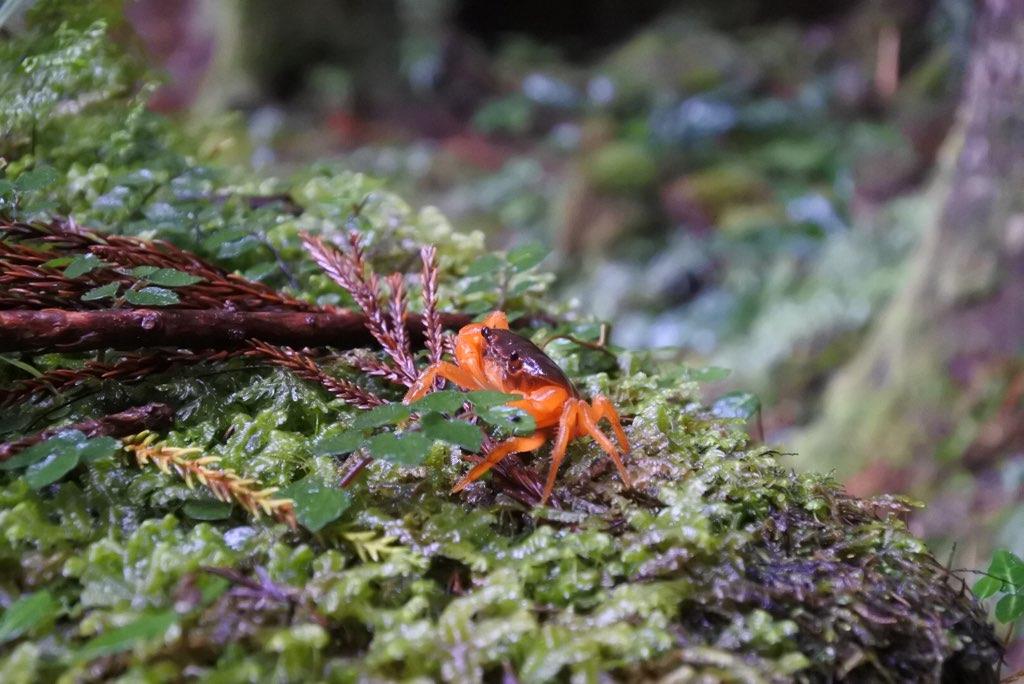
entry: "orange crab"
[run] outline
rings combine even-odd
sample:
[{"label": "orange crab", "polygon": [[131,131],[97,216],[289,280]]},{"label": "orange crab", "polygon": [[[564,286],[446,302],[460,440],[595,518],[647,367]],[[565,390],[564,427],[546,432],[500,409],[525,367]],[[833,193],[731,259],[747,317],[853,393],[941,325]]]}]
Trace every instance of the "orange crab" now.
[{"label": "orange crab", "polygon": [[438,376],[466,390],[495,390],[523,395],[523,399],[508,402],[509,406],[520,408],[534,417],[537,429],[532,436],[511,438],[497,445],[452,489],[454,494],[482,476],[509,454],[534,451],[554,437],[551,464],[540,504],[544,505],[552,492],[558,470],[570,440],[587,435],[592,437],[614,462],[625,485],[631,487],[630,479],[617,449],[610,439],[600,431],[598,424],[603,418],[609,421],[623,454],[629,453],[629,444],[616,410],[606,397],[597,394],[590,403],[580,397],[579,392],[554,361],[530,341],[510,331],[505,313],[495,310],[483,322],[466,325],[458,333],[455,344],[455,364],[444,362],[435,363],[424,370],[405,396],[404,403],[408,404],[430,393]]}]

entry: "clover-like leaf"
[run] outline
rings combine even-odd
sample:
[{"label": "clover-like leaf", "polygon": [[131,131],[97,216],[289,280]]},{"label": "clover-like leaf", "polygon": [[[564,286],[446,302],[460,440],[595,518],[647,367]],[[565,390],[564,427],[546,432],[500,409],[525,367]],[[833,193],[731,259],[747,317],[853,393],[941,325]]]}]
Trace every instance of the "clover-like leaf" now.
[{"label": "clover-like leaf", "polygon": [[179,303],[180,299],[177,294],[170,290],[159,287],[150,286],[137,290],[127,290],[124,294],[125,300],[129,303],[138,306],[167,306]]},{"label": "clover-like leaf", "polygon": [[165,287],[181,287],[195,284],[204,280],[203,278],[178,270],[169,268],[156,268],[144,266],[134,268],[131,273],[139,278],[144,279],[154,285]]},{"label": "clover-like leaf", "polygon": [[349,493],[326,482],[318,475],[310,475],[291,484],[280,491],[277,496],[291,499],[294,504],[297,520],[311,532],[317,532],[328,524],[338,519],[351,504],[351,497]]},{"label": "clover-like leaf", "polygon": [[84,293],[81,297],[81,301],[97,301],[116,297],[120,288],[121,284],[117,282],[113,282],[93,288]]},{"label": "clover-like leaf", "polygon": [[506,434],[516,436],[524,436],[532,434],[536,431],[536,424],[534,419],[530,414],[519,408],[502,405],[483,408],[477,407],[477,415],[484,421]]},{"label": "clover-like leaf", "polygon": [[368,447],[372,457],[402,465],[418,465],[423,462],[432,444],[432,440],[419,433],[406,433],[402,435],[398,435],[391,433],[383,433],[371,437],[368,441]]},{"label": "clover-like leaf", "polygon": [[410,407],[400,403],[389,403],[371,409],[356,416],[352,425],[355,429],[366,429],[388,425],[394,425],[408,418],[411,412]]},{"label": "clover-like leaf", "polygon": [[75,454],[75,464],[79,459],[89,462],[112,455],[119,447],[118,442],[110,437],[89,438],[79,430],[64,430],[49,439],[27,448],[6,461],[0,463],[0,470],[12,470],[37,464],[52,456],[64,454]]},{"label": "clover-like leaf", "polygon": [[65,268],[63,272],[64,277],[72,279],[80,277],[89,273],[94,270],[108,266],[110,265],[91,253],[76,255]]},{"label": "clover-like leaf", "polygon": [[416,411],[434,411],[442,413],[452,413],[461,408],[464,403],[468,400],[466,393],[455,390],[441,390],[429,394],[423,397],[412,404],[411,408]]},{"label": "clover-like leaf", "polygon": [[362,430],[354,429],[345,429],[340,426],[335,426],[327,431],[317,439],[313,446],[313,454],[318,456],[331,455],[343,455],[356,450],[364,443],[366,438]]},{"label": "clover-like leaf", "polygon": [[1014,593],[1003,596],[996,605],[995,611],[995,615],[998,620],[1003,623],[1010,623],[1020,618],[1024,613],[1024,593]]},{"label": "clover-like leaf", "polygon": [[424,435],[431,439],[440,440],[457,445],[469,451],[474,452],[479,450],[483,441],[483,434],[480,428],[464,421],[455,419],[447,419],[437,413],[427,413],[422,417],[421,428]]},{"label": "clover-like leaf", "polygon": [[519,273],[530,269],[538,265],[546,258],[550,251],[542,245],[538,243],[530,243],[514,249],[509,252],[507,256],[507,260],[515,272]]}]

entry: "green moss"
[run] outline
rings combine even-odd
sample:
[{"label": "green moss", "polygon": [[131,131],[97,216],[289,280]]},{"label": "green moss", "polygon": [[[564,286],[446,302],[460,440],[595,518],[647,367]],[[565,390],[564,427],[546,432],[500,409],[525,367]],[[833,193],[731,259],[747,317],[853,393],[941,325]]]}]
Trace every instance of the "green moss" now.
[{"label": "green moss", "polygon": [[[513,670],[522,682],[669,676],[749,681],[784,679],[992,679],[1000,649],[977,604],[948,582],[947,574],[900,522],[902,502],[846,498],[829,478],[791,473],[778,453],[753,445],[737,424],[711,415],[681,369],[635,353],[617,358],[558,344],[553,353],[586,392],[605,391],[627,417],[635,491],[626,491],[590,441],[574,442],[557,491],[559,509],[526,509],[485,480],[455,498],[447,492],[466,470],[458,452],[435,448],[416,469],[376,462],[350,487],[351,503],[339,519],[314,534],[254,521],[236,510],[223,520],[200,522],[185,515],[184,504],[200,495],[154,469],[140,470],[118,455],[79,468],[57,484],[33,491],[15,471],[0,474],[0,606],[45,587],[59,606],[44,634],[29,634],[0,645],[0,677],[5,681],[101,678],[165,681],[197,676],[212,682],[396,679],[479,681]],[[456,233],[434,209],[414,210],[370,179],[324,166],[283,182],[251,178],[243,169],[220,169],[126,89],[98,87],[81,72],[94,67],[121,74],[95,28],[65,30],[55,43],[45,22],[10,44],[0,73],[7,73],[17,51],[33,54],[61,102],[84,89],[97,94],[71,117],[47,99],[38,105],[34,147],[15,135],[5,138],[9,181],[44,165],[58,172],[40,188],[5,195],[4,213],[23,218],[59,211],[99,229],[162,238],[317,302],[348,301],[300,254],[298,231],[329,233],[347,225],[365,233],[370,257],[383,269],[405,267],[415,246],[430,241],[441,249],[443,307],[451,310],[495,306],[498,294],[479,286],[471,265],[484,255],[481,236]],[[356,412],[287,374],[233,362],[120,385],[99,385],[76,397],[45,398],[3,416],[3,438],[46,425],[92,417],[158,397],[179,409],[168,442],[222,456],[225,464],[275,487],[339,470],[333,458],[317,455],[313,444],[334,424],[348,425]],[[552,309],[542,296],[545,279],[521,272],[505,296],[509,310]],[[253,209],[243,195],[287,191],[303,210],[298,216],[275,204]],[[92,638],[112,634],[132,637],[95,659],[82,650]],[[257,584],[247,589],[203,569],[225,567]],[[61,55],[78,45],[99,60],[68,63]],[[40,365],[73,365],[82,357],[25,358]],[[4,108],[29,87],[26,82],[0,96]],[[0,381],[14,381],[22,371],[4,365]],[[543,472],[543,452],[527,465]],[[367,199],[359,218],[351,209]]]}]

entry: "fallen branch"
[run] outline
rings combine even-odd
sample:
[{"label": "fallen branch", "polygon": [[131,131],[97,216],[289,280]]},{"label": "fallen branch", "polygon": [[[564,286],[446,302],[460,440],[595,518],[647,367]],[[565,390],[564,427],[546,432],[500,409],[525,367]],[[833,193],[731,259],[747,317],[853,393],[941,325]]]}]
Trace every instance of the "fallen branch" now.
[{"label": "fallen branch", "polygon": [[[246,312],[217,310],[147,309],[91,311],[71,311],[56,309],[45,309],[40,311],[22,310],[0,311],[0,352],[20,352],[37,351],[58,352],[97,350],[101,349],[136,350],[147,347],[173,347],[185,349],[235,349],[243,347],[252,339],[299,348],[327,346],[348,349],[370,345],[374,339],[366,329],[367,318],[362,314],[346,311],[318,313],[268,311]],[[418,314],[407,314],[405,324],[410,338],[419,345],[423,340],[423,322]],[[463,314],[439,314],[441,326],[455,330],[471,321],[471,316]]]}]

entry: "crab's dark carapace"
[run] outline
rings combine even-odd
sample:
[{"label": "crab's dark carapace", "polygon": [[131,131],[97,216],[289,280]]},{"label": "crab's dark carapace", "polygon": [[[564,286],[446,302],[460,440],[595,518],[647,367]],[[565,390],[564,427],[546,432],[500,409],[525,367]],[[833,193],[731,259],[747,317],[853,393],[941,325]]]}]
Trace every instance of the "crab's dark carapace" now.
[{"label": "crab's dark carapace", "polygon": [[[557,473],[570,440],[590,435],[614,462],[624,483],[631,486],[621,455],[629,453],[629,444],[616,410],[606,397],[597,394],[590,403],[581,398],[575,386],[556,363],[531,341],[510,331],[506,315],[497,310],[487,316],[484,321],[467,325],[460,330],[455,342],[455,363],[439,362],[426,368],[406,395],[405,402],[410,403],[430,392],[436,378],[440,377],[464,389],[473,390],[486,389],[522,395],[522,399],[510,401],[508,405],[523,409],[535,419],[537,430],[532,436],[511,438],[497,445],[452,489],[455,493],[478,479],[509,454],[536,450],[550,440],[554,440],[550,467],[541,502],[545,504],[553,489]],[[618,443],[618,448],[599,428],[597,423],[607,418]]]}]

